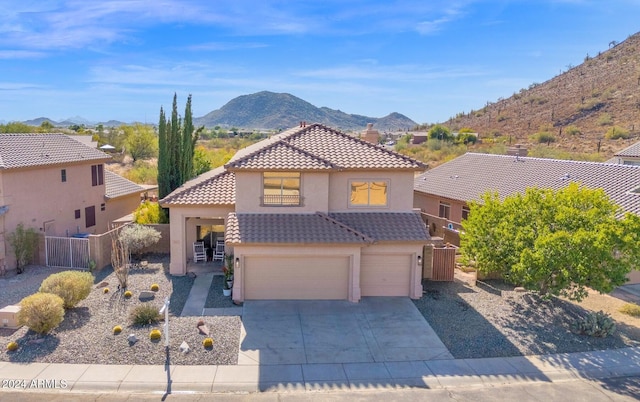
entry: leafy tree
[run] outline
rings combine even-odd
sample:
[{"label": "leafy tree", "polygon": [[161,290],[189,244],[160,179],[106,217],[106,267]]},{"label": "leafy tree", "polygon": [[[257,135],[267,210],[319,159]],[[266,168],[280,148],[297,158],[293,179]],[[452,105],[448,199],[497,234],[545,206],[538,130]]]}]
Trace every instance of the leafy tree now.
[{"label": "leafy tree", "polygon": [[432,139],[438,139],[446,141],[452,141],[454,138],[449,128],[439,124],[435,124],[428,132],[428,136]]},{"label": "leafy tree", "polygon": [[145,248],[154,244],[160,240],[161,236],[160,232],[150,227],[137,224],[127,226],[120,231],[118,238],[125,246],[130,253],[135,255]]},{"label": "leafy tree", "polygon": [[632,268],[640,263],[640,216],[629,214],[618,220],[619,208],[609,200],[603,190],[582,188],[576,183],[571,183],[567,188],[556,190],[530,188],[523,194],[510,195],[501,202],[497,194],[487,193],[482,196],[482,203],[471,203],[469,218],[462,222],[461,251],[464,257],[475,261],[480,271],[485,273],[498,272],[508,281],[539,292],[543,296],[557,295],[580,301],[588,295],[587,287],[606,294],[626,281],[626,276]]},{"label": "leafy tree", "polygon": [[157,156],[158,146],[156,135],[152,127],[148,125],[144,125],[137,123],[132,126],[122,126],[121,128],[124,132],[125,138],[126,150],[131,156],[134,162],[140,159],[147,159]]},{"label": "leafy tree", "polygon": [[166,223],[166,217],[163,213],[162,209],[157,202],[144,201],[134,212],[134,222],[142,225],[147,224],[151,224]]},{"label": "leafy tree", "polygon": [[212,169],[211,163],[207,156],[206,150],[201,145],[195,149],[194,153],[193,164],[193,175],[197,176],[208,171]]},{"label": "leafy tree", "polygon": [[33,133],[38,131],[38,127],[27,125],[23,123],[19,122],[10,122],[4,125],[0,125],[0,132],[5,133]]},{"label": "leafy tree", "polygon": [[158,173],[159,197],[163,198],[186,181],[193,177],[193,167],[194,149],[200,133],[204,128],[203,126],[195,130],[192,122],[191,101],[191,95],[189,95],[186,105],[184,122],[179,116],[177,110],[177,95],[174,94],[170,121],[166,119],[162,106],[160,111],[159,132],[159,150]]},{"label": "leafy tree", "polygon": [[9,243],[13,249],[16,257],[16,268],[18,274],[22,273],[25,265],[29,264],[32,260],[38,243],[38,235],[33,227],[25,229],[23,224],[19,222],[14,232],[11,232],[8,236]]}]

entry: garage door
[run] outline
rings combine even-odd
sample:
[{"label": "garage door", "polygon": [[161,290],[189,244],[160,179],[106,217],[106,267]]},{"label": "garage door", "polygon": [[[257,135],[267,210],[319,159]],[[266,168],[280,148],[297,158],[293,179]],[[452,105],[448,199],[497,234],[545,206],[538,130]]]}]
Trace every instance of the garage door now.
[{"label": "garage door", "polygon": [[244,282],[245,300],[264,299],[348,299],[349,269],[349,257],[317,257],[310,256],[306,257],[245,257]]},{"label": "garage door", "polygon": [[363,254],[361,257],[361,277],[360,279],[362,296],[409,296],[410,288],[410,268],[411,255],[387,255]]}]

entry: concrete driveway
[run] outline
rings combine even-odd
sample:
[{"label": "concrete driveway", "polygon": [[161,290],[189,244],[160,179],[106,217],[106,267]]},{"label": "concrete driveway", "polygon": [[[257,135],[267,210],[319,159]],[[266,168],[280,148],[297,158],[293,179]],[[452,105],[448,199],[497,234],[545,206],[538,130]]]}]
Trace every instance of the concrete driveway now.
[{"label": "concrete driveway", "polygon": [[242,327],[238,365],[257,364],[354,363],[454,359],[410,299],[402,297],[365,297],[358,303],[343,301],[245,301],[242,318]]}]

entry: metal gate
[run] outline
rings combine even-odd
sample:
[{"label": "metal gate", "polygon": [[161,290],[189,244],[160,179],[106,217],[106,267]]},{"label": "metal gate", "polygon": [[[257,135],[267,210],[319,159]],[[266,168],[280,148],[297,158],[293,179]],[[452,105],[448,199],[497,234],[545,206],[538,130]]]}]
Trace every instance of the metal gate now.
[{"label": "metal gate", "polygon": [[90,260],[89,245],[89,238],[55,237],[45,236],[46,260],[46,265],[52,267],[73,268],[88,269]]}]

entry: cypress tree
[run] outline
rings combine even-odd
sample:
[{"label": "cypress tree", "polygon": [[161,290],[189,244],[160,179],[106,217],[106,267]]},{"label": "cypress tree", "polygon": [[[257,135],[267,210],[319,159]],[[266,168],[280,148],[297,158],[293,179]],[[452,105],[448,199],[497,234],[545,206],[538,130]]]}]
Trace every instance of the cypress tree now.
[{"label": "cypress tree", "polygon": [[196,132],[194,137],[194,127],[192,122],[191,99],[191,95],[189,95],[187,100],[182,130],[182,134],[181,177],[181,182],[185,182],[193,177],[193,158],[195,142],[198,136],[198,132]]},{"label": "cypress tree", "polygon": [[163,109],[161,106],[158,128],[159,153],[158,160],[158,172],[157,176],[159,197],[163,198],[171,192],[168,178],[169,178],[168,152],[167,131],[167,124],[165,114]]}]

